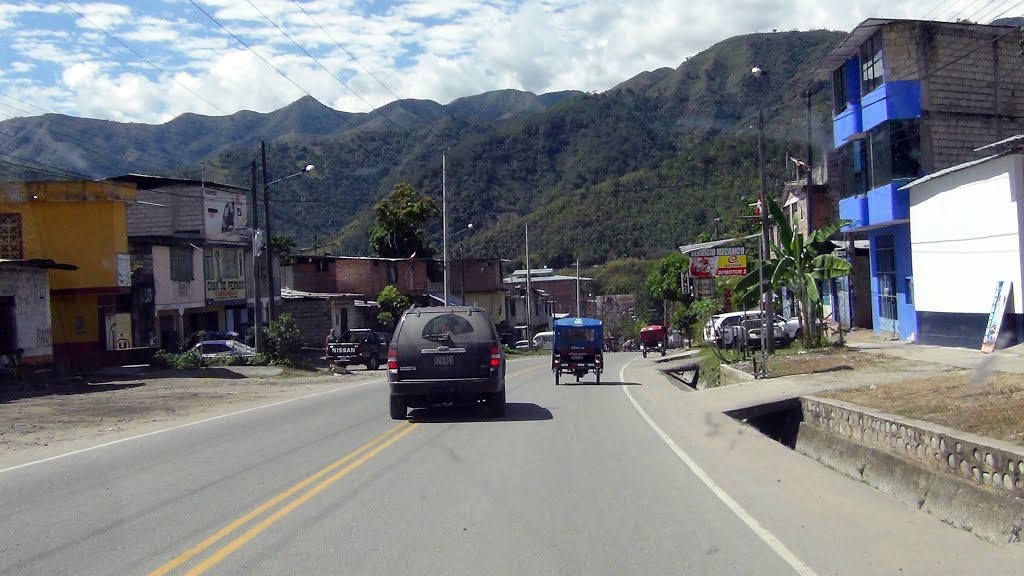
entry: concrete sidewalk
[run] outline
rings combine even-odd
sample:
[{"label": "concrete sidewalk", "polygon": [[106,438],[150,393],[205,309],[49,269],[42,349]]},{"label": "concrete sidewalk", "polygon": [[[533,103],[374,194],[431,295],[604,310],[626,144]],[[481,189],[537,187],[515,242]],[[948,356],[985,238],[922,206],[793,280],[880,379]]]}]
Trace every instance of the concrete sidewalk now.
[{"label": "concrete sidewalk", "polygon": [[869,331],[860,330],[851,334],[846,341],[846,345],[850,348],[867,352],[882,354],[922,362],[964,369],[980,369],[1024,374],[1024,349],[1017,347],[1001,350],[988,354],[972,349],[945,347],[917,344],[903,341],[878,339]]}]

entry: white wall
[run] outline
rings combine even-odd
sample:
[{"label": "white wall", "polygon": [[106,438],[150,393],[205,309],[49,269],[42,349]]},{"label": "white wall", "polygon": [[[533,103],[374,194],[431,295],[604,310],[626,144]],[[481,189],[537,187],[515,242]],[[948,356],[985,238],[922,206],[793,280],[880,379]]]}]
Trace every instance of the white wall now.
[{"label": "white wall", "polygon": [[0,274],[0,296],[13,296],[15,317],[17,346],[24,349],[23,359],[52,356],[51,319],[48,274],[48,270],[31,267],[13,267],[5,267]]},{"label": "white wall", "polygon": [[193,282],[171,282],[170,255],[171,248],[167,246],[153,246],[153,272],[155,305],[157,309],[180,309],[205,306],[205,290],[203,252],[192,248],[193,268]]},{"label": "white wall", "polygon": [[910,188],[910,216],[915,306],[918,311],[957,313],[989,313],[997,279],[1013,281],[1014,312],[1021,312],[1021,285],[1020,230],[1022,182],[1022,156],[1013,155],[995,159]]}]

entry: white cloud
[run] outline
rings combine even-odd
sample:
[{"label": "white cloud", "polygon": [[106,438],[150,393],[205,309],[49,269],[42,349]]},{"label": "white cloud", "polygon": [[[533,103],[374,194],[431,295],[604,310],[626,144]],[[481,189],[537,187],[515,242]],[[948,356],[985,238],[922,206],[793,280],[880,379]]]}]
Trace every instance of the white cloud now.
[{"label": "white cloud", "polygon": [[131,7],[119,4],[103,3],[96,3],[82,4],[78,3],[76,4],[70,4],[72,8],[83,15],[89,22],[79,21],[78,25],[84,28],[92,28],[94,25],[108,31],[112,28],[130,19],[132,14]]},{"label": "white cloud", "polygon": [[[364,71],[362,65],[402,97],[432,99],[442,103],[484,91],[511,88],[542,92],[567,89],[604,90],[645,70],[678,66],[684,59],[728,37],[759,31],[827,28],[848,30],[867,17],[921,17],[931,8],[913,0],[720,0],[699,3],[659,0],[397,0],[393,2],[312,0],[301,2],[316,24],[287,0],[253,0],[258,8],[360,95],[356,96],[308,58],[244,0],[203,0],[199,5],[314,96],[334,108],[362,112],[393,100],[392,94]],[[0,4],[0,27],[15,30],[0,36],[0,91],[14,88],[45,96],[45,106],[77,114],[152,123],[189,111],[218,115],[216,109],[141,61],[57,3]],[[89,20],[134,48],[190,89],[226,112],[248,109],[265,112],[286,105],[303,94],[187,2],[130,3],[109,1],[74,4]],[[335,44],[335,39],[359,60],[360,66]],[[953,5],[939,14],[951,17],[960,7]]]}]

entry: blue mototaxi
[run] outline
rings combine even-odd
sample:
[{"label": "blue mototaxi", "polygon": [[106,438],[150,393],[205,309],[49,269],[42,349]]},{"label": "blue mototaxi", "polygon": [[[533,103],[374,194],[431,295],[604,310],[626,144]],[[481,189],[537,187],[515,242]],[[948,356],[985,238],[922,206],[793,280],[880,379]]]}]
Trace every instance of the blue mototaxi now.
[{"label": "blue mototaxi", "polygon": [[589,318],[563,318],[555,321],[552,351],[552,372],[554,373],[556,386],[560,384],[560,375],[565,374],[574,375],[578,383],[580,378],[590,372],[596,374],[596,381],[600,384],[600,377],[603,370],[603,325],[600,320]]}]

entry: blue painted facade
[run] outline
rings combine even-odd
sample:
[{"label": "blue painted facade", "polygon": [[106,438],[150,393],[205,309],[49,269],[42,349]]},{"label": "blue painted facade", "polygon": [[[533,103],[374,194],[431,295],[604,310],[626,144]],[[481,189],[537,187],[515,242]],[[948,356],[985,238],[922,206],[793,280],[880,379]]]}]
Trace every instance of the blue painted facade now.
[{"label": "blue painted facade", "polygon": [[[913,303],[912,283],[913,273],[912,266],[909,222],[869,231],[868,236],[870,244],[871,298],[874,333],[881,336],[887,334],[898,335],[900,340],[916,339],[917,323],[916,310]],[[894,280],[891,293],[884,293],[879,271],[879,238],[891,234],[895,263]],[[890,305],[895,307],[896,319],[891,318],[893,312],[882,310],[885,305],[883,296],[889,296]]]},{"label": "blue painted facade", "polygon": [[876,127],[888,120],[921,118],[920,89],[919,80],[886,82],[868,94],[861,98],[862,121],[862,130],[866,131]]},{"label": "blue painted facade", "polygon": [[[864,231],[868,237],[870,249],[872,327],[877,335],[893,334],[904,340],[916,338],[917,322],[913,301],[913,277],[909,220],[909,191],[898,189],[913,179],[896,179],[862,193],[843,198],[839,203],[839,218],[851,222],[843,230],[851,232]],[[844,148],[861,169],[860,161],[854,147],[868,145],[864,134],[890,120],[907,120],[921,117],[920,85],[919,81],[897,81],[885,82],[864,96],[860,95],[860,60],[853,56],[842,66],[842,75],[846,108],[833,116],[833,142],[836,149]],[[884,251],[884,270],[880,270],[879,249]],[[871,167],[862,167],[869,172]]]},{"label": "blue painted facade", "polygon": [[848,138],[862,131],[861,103],[859,89],[859,59],[855,57],[847,61],[842,68],[845,89],[844,96],[847,108],[833,118],[833,133],[834,147],[838,148],[847,142]]}]

